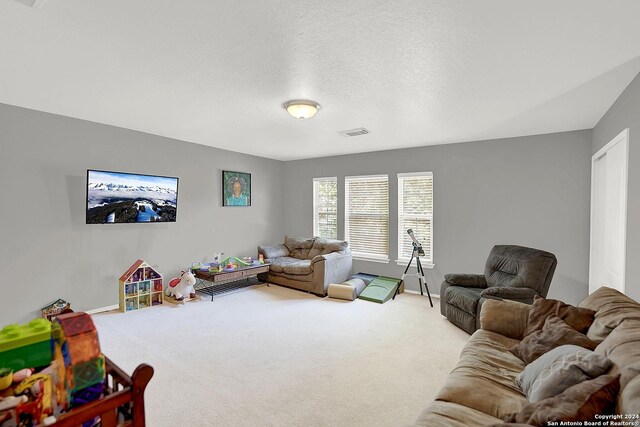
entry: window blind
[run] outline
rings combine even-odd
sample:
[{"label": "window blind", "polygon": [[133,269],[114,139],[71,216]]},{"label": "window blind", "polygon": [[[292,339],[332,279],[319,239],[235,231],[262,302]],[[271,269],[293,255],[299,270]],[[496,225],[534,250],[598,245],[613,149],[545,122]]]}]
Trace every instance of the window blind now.
[{"label": "window blind", "polygon": [[411,237],[407,233],[407,229],[412,229],[416,238],[422,245],[425,255],[422,259],[427,263],[433,263],[433,176],[431,172],[398,174],[398,238],[399,258],[409,260],[413,250]]},{"label": "window blind", "polygon": [[375,176],[354,176],[345,178],[345,238],[349,243],[354,256],[384,260],[388,260],[389,248],[389,191],[387,175],[377,175]]},{"label": "window blind", "polygon": [[331,177],[327,178],[313,178],[313,235],[325,238],[337,239],[337,177]]}]

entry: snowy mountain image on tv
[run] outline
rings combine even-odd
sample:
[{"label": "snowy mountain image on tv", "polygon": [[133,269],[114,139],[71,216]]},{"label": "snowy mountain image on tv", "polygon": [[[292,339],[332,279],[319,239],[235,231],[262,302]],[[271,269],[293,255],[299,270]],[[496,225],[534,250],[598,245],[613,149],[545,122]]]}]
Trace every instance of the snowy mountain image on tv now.
[{"label": "snowy mountain image on tv", "polygon": [[178,178],[135,174],[103,171],[87,170],[87,224],[122,223],[167,222],[176,222]]}]

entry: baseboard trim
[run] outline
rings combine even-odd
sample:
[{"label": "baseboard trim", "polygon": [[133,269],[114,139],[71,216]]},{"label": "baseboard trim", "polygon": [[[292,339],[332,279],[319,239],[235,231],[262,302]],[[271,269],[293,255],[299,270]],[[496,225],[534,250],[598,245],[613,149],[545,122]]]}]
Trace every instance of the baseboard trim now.
[{"label": "baseboard trim", "polygon": [[[420,291],[412,290],[407,289],[405,288],[404,292],[414,294],[420,295]],[[431,297],[434,298],[440,299],[440,295],[438,294],[433,294],[432,292]]]},{"label": "baseboard trim", "polygon": [[100,313],[105,312],[116,310],[119,308],[119,304],[114,304],[116,305],[107,306],[90,310],[87,310],[86,313],[91,315]]}]

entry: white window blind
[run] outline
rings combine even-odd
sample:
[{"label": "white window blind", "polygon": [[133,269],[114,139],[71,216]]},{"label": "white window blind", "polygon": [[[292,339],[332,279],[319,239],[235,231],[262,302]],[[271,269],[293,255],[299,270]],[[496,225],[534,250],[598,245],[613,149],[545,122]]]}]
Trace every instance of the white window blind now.
[{"label": "white window blind", "polygon": [[313,235],[325,238],[337,239],[337,177],[331,177],[327,178],[313,178]]},{"label": "white window blind", "polygon": [[411,238],[407,233],[407,229],[412,229],[416,238],[422,245],[426,256],[420,258],[424,264],[433,264],[433,176],[431,172],[398,174],[398,237],[399,261],[404,260],[405,262],[411,258],[413,247]]},{"label": "white window blind", "polygon": [[359,176],[345,177],[345,239],[348,241],[354,257],[384,261],[388,261],[389,247],[389,191],[387,175],[377,175],[375,176]]}]

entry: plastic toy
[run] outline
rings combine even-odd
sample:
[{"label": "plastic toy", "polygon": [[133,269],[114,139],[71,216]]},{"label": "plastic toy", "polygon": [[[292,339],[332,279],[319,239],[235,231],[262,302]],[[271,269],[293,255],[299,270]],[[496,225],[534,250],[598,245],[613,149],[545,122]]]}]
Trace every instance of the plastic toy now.
[{"label": "plastic toy", "polygon": [[195,298],[195,293],[194,286],[196,282],[195,276],[193,274],[190,270],[183,270],[180,278],[175,278],[170,281],[169,285],[166,290],[166,295],[173,298],[178,301],[181,301],[187,296],[191,298]]},{"label": "plastic toy", "polygon": [[12,369],[8,368],[0,368],[0,391],[4,390],[10,387],[13,381],[13,373]]},{"label": "plastic toy", "polygon": [[10,396],[0,401],[0,411],[3,411],[8,409],[13,408],[22,403],[26,403],[28,399],[26,396]]},{"label": "plastic toy", "polygon": [[31,376],[33,372],[33,369],[29,368],[25,368],[25,369],[20,370],[13,373],[13,382],[15,383],[19,383],[23,381]]},{"label": "plastic toy", "polygon": [[62,299],[59,299],[51,304],[41,309],[42,317],[50,321],[54,321],[55,316],[62,313],[72,312],[71,308],[70,303]]},{"label": "plastic toy", "polygon": [[216,264],[222,264],[223,260],[224,253],[222,252],[218,252],[220,253],[214,253],[214,255],[213,262]]},{"label": "plastic toy", "polygon": [[223,261],[222,265],[226,265],[228,269],[229,264],[233,265],[235,269],[239,266],[249,266],[253,263],[252,262],[251,260],[247,261],[237,257],[229,257]]},{"label": "plastic toy", "polygon": [[52,375],[57,378],[55,393],[58,403],[62,409],[66,409],[74,405],[73,394],[87,388],[104,382],[105,374],[105,360],[101,353],[96,329],[90,316],[85,313],[71,313],[58,316],[53,326],[53,333],[55,341],[55,367],[52,363]]},{"label": "plastic toy", "polygon": [[34,319],[27,324],[23,325],[9,325],[0,330],[0,366],[10,368],[16,371],[25,368],[46,366],[50,364],[52,359],[51,342],[51,323],[43,318]]}]

